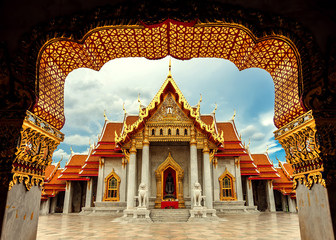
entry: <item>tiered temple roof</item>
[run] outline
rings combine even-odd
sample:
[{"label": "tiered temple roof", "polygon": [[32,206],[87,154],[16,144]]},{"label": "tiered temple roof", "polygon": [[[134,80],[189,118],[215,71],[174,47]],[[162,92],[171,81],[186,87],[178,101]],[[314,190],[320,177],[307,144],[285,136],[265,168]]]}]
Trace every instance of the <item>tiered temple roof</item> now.
[{"label": "tiered temple roof", "polygon": [[242,175],[248,176],[253,175],[260,175],[260,173],[258,169],[256,164],[255,164],[253,159],[249,151],[247,149],[248,154],[246,155],[242,155],[240,159],[241,176]]},{"label": "tiered temple roof", "polygon": [[279,167],[277,168],[276,169],[279,175],[280,175],[280,179],[275,179],[273,182],[273,187],[275,190],[279,190],[283,195],[289,195],[293,198],[295,198],[295,190],[293,190],[293,186],[292,173],[293,171],[291,166],[287,163],[281,163],[279,160]]},{"label": "tiered temple roof", "polygon": [[218,148],[217,154],[216,155],[217,157],[230,156],[241,156],[248,155],[247,151],[243,145],[239,136],[233,119],[232,121],[224,122],[217,122],[216,127],[217,125],[218,132],[223,132],[224,136],[224,142],[222,146]]},{"label": "tiered temple roof", "polygon": [[50,197],[55,197],[59,191],[65,191],[66,184],[65,180],[62,180],[58,179],[58,178],[60,174],[63,169],[58,167],[60,167],[60,161],[58,164],[54,165],[50,165],[46,168],[45,177],[44,182],[45,180],[44,186],[44,190],[43,188],[41,199],[43,200],[47,200],[49,196]]},{"label": "tiered temple roof", "polygon": [[70,158],[66,165],[65,166],[64,170],[61,173],[58,179],[62,180],[79,181],[86,181],[90,179],[86,177],[83,177],[79,174],[88,156],[87,154],[71,154]]},{"label": "tiered temple roof", "polygon": [[99,164],[99,156],[92,156],[93,146],[90,146],[90,149],[84,164],[81,169],[79,173],[80,176],[83,177],[89,177],[98,176]]},{"label": "tiered temple roof", "polygon": [[265,154],[252,154],[252,157],[260,173],[258,176],[252,176],[248,178],[251,180],[259,180],[276,179],[280,178],[280,176],[274,167],[274,166],[267,153],[263,153]]}]

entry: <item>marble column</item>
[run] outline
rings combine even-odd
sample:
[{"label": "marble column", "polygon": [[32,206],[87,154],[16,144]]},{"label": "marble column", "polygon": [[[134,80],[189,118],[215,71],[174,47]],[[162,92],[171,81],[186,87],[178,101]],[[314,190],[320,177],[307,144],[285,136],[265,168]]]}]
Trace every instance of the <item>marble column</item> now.
[{"label": "marble column", "polygon": [[51,198],[51,202],[50,211],[51,214],[55,213],[57,205],[57,200],[58,196],[56,195],[55,197]]},{"label": "marble column", "polygon": [[246,186],[247,202],[247,206],[254,206],[253,191],[252,182],[253,181],[247,178],[249,177],[246,177]]},{"label": "marble column", "polygon": [[46,200],[41,202],[40,213],[40,215],[47,215],[49,214],[50,204],[50,198],[49,198]]},{"label": "marble column", "polygon": [[240,165],[240,161],[239,157],[236,157],[235,160],[235,173],[236,183],[237,199],[239,201],[243,201],[243,194],[242,187],[241,176]]},{"label": "marble column", "polygon": [[206,204],[205,205],[208,209],[212,209],[213,207],[213,203],[212,184],[211,172],[210,163],[210,156],[209,154],[210,150],[208,145],[208,141],[209,140],[205,139],[203,145],[203,180],[204,184],[203,189],[204,194],[206,197],[206,201],[205,199]]},{"label": "marble column", "polygon": [[282,194],[281,193],[281,198],[282,208],[283,212],[288,212],[288,209],[287,196],[286,196]]},{"label": "marble column", "polygon": [[73,191],[72,182],[70,181],[66,181],[65,197],[64,198],[63,213],[66,214],[71,213],[72,209],[72,199]]},{"label": "marble column", "polygon": [[272,180],[267,180],[266,186],[266,190],[267,200],[268,210],[271,212],[276,212],[274,196]]},{"label": "marble column", "polygon": [[90,178],[89,182],[88,180],[87,182],[86,197],[85,203],[85,207],[91,207],[92,197],[93,180],[93,179],[94,178]]},{"label": "marble column", "polygon": [[126,194],[127,194],[126,190],[127,184],[126,186],[127,180],[126,181],[127,177],[127,166],[123,167],[122,166],[121,173],[121,177],[120,175],[121,180],[120,185],[120,202],[126,202]]},{"label": "marble column", "polygon": [[134,204],[134,200],[136,188],[136,141],[137,140],[133,139],[132,140],[130,151],[128,167],[128,171],[127,190],[127,209],[132,209],[135,207]]},{"label": "marble column", "polygon": [[289,212],[294,213],[296,213],[297,212],[296,207],[296,200],[291,198],[288,194],[287,198],[288,200]]},{"label": "marble column", "polygon": [[148,130],[147,125],[144,129],[144,135],[142,153],[142,159],[141,178],[141,183],[145,183],[148,190],[148,194],[150,192],[150,188],[149,171],[149,149]]},{"label": "marble column", "polygon": [[191,130],[190,153],[190,188],[191,204],[191,208],[193,208],[193,188],[195,183],[198,182],[198,172],[197,153],[197,146],[195,129],[193,127]]},{"label": "marble column", "polygon": [[99,161],[99,167],[97,183],[97,189],[96,198],[96,202],[102,202],[103,198],[104,190],[104,158],[100,158]]}]

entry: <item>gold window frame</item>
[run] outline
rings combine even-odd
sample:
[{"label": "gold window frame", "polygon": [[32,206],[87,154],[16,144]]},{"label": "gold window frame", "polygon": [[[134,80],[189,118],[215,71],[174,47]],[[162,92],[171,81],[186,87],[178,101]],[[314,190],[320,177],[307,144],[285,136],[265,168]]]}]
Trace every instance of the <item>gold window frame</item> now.
[{"label": "gold window frame", "polygon": [[[114,169],[112,169],[112,172],[106,177],[104,181],[105,183],[105,189],[104,194],[103,201],[119,201],[120,199],[120,181],[121,181],[119,176],[115,173]],[[117,189],[116,187],[117,192],[116,197],[108,197],[109,185],[109,180],[114,177],[117,181]]]},{"label": "gold window frame", "polygon": [[[237,198],[235,188],[235,182],[236,180],[234,176],[226,169],[225,169],[224,173],[219,177],[220,195],[220,200],[223,201],[232,201],[237,200]],[[232,196],[230,197],[225,197],[223,194],[224,184],[224,180],[227,176],[230,180],[231,190]],[[227,189],[226,187],[225,189]]]}]

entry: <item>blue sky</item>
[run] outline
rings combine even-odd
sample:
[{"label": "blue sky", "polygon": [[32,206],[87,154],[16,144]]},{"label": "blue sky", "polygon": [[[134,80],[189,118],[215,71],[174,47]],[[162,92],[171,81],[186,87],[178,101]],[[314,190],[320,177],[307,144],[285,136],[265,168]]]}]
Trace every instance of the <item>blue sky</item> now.
[{"label": "blue sky", "polygon": [[[104,109],[109,120],[122,121],[123,117],[123,102],[128,113],[138,114],[138,93],[143,104],[148,105],[168,75],[168,58],[157,60],[149,60],[142,58],[123,58],[113,60],[105,64],[99,72],[89,69],[76,69],[68,75],[65,84],[65,113],[66,121],[62,131],[65,135],[65,139],[56,150],[53,157],[53,161],[59,161],[63,155],[62,167],[70,154],[70,145],[75,153],[87,153],[90,143],[97,142],[97,137],[101,132],[104,122]],[[276,157],[285,162],[285,154],[278,142],[274,140],[273,133],[276,128],[273,123],[274,109],[274,86],[271,76],[264,70],[255,68],[239,71],[234,64],[227,60],[207,58],[200,58],[183,61],[172,58],[172,76],[189,103],[196,105],[202,93],[201,114],[212,113],[216,103],[218,105],[216,116],[217,121],[226,121],[232,118],[235,109],[236,111],[235,122],[239,133],[247,144],[251,138],[250,149],[252,153],[264,153],[269,148],[268,152],[273,162],[277,165]]]}]

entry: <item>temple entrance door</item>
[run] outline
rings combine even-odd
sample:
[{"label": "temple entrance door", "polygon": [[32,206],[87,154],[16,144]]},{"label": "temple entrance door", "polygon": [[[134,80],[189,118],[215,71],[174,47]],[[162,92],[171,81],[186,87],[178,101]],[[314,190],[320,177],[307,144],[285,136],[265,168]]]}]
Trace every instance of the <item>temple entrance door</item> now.
[{"label": "temple entrance door", "polygon": [[169,154],[165,161],[159,166],[155,172],[156,177],[157,191],[155,203],[155,208],[185,208],[185,205],[183,195],[183,185],[184,171],[181,167],[172,157],[170,153]]}]

